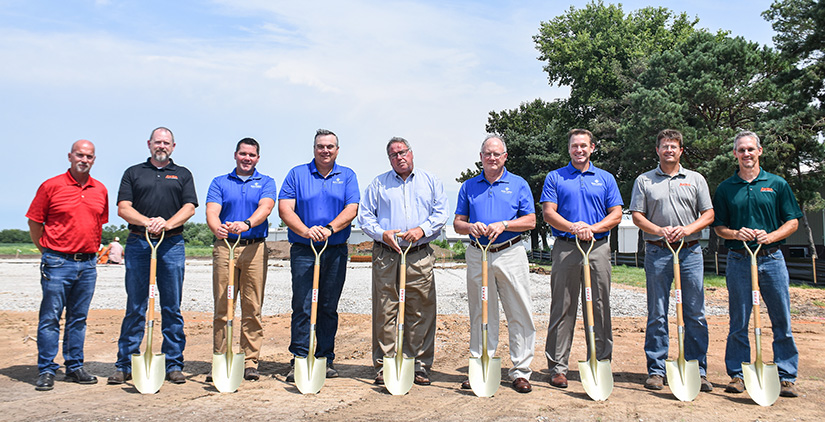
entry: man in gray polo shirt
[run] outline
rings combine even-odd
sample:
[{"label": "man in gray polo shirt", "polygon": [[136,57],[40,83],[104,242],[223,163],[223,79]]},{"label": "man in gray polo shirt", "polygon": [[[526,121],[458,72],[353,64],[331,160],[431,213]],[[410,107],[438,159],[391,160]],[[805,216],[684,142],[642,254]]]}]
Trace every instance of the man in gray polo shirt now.
[{"label": "man in gray polo shirt", "polygon": [[645,255],[645,265],[648,312],[644,350],[646,355],[648,376],[644,386],[649,389],[662,390],[669,340],[667,320],[671,286],[673,278],[673,255],[664,242],[669,242],[675,251],[679,246],[678,242],[684,238],[685,244],[679,253],[685,335],[685,359],[698,360],[701,378],[701,391],[712,391],[712,386],[706,377],[708,338],[708,327],[704,314],[703,265],[702,249],[698,242],[700,232],[715,219],[706,179],[700,173],[682,168],[679,161],[684,150],[681,133],[675,130],[665,129],[658,133],[656,151],[660,161],[658,167],[639,176],[634,183],[630,205],[634,223],[644,232],[643,237],[646,242]]}]

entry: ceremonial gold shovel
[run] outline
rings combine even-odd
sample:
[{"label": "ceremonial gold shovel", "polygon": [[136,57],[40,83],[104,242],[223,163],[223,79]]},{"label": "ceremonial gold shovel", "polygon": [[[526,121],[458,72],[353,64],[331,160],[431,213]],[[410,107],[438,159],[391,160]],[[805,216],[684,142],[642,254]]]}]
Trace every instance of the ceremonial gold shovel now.
[{"label": "ceremonial gold shovel", "polygon": [[586,325],[586,332],[589,342],[589,360],[578,362],[582,385],[585,391],[593,400],[600,401],[606,400],[612,392],[613,386],[613,379],[612,375],[611,364],[609,360],[604,360],[598,361],[596,357],[594,318],[592,301],[591,280],[589,261],[589,255],[593,248],[595,243],[595,238],[591,239],[591,243],[589,249],[585,252],[580,245],[578,238],[576,236],[576,244],[583,257],[583,264],[585,295],[586,313],[587,318]]},{"label": "ceremonial gold shovel", "polygon": [[399,282],[399,299],[397,319],[397,327],[396,352],[394,357],[384,356],[383,361],[383,375],[386,388],[393,395],[404,395],[411,389],[414,379],[415,362],[413,358],[405,358],[403,354],[404,324],[405,302],[406,266],[406,256],[412,244],[411,242],[401,254]]},{"label": "ceremonial gold shovel", "polygon": [[317,394],[323,386],[326,378],[326,366],[327,360],[325,357],[319,358],[315,358],[317,309],[320,269],[320,257],[327,246],[328,238],[324,244],[323,248],[319,251],[315,250],[314,242],[310,239],[310,245],[315,255],[315,262],[313,272],[313,278],[309,345],[307,357],[295,357],[294,365],[295,373],[295,383],[299,390],[303,394]]},{"label": "ceremonial gold shovel", "polygon": [[677,360],[666,360],[666,373],[668,384],[673,394],[681,401],[693,401],[699,393],[701,385],[701,381],[699,365],[697,360],[686,361],[684,351],[684,334],[685,330],[683,316],[683,311],[680,269],[680,263],[678,254],[684,245],[684,239],[682,239],[678,249],[674,250],[668,242],[664,240],[673,255],[673,268],[675,288],[678,343],[679,354]]},{"label": "ceremonial gold shovel", "polygon": [[213,354],[212,370],[213,382],[217,390],[222,393],[235,392],[240,385],[243,379],[245,354],[243,352],[239,353],[233,353],[232,341],[233,337],[233,324],[235,303],[234,302],[234,286],[235,264],[234,250],[241,238],[239,234],[236,240],[231,246],[226,238],[224,241],[229,249],[229,279],[227,287],[227,298],[226,345],[227,349],[226,353],[220,354]]},{"label": "ceremonial gold shovel", "polygon": [[152,354],[155,299],[158,295],[156,284],[157,260],[157,250],[165,235],[165,231],[163,231],[157,243],[153,244],[149,236],[149,232],[145,231],[145,235],[151,251],[147,320],[146,344],[144,354],[132,354],[131,360],[134,387],[142,394],[154,394],[159,390],[165,380],[165,354]]},{"label": "ceremonial gold shovel", "polygon": [[760,295],[758,280],[758,268],[756,255],[762,246],[761,243],[753,252],[745,241],[743,242],[751,258],[751,277],[754,324],[756,359],[754,363],[742,363],[742,368],[746,390],[752,399],[761,406],[770,406],[778,399],[781,387],[777,364],[762,363],[761,338]]},{"label": "ceremonial gold shovel", "polygon": [[500,385],[501,377],[501,359],[497,357],[493,357],[489,356],[487,348],[488,340],[488,267],[487,252],[490,246],[490,242],[486,246],[482,246],[479,240],[475,240],[482,252],[482,288],[481,292],[482,320],[482,353],[481,357],[469,357],[469,378],[471,387],[474,393],[479,397],[492,397],[496,392]]}]

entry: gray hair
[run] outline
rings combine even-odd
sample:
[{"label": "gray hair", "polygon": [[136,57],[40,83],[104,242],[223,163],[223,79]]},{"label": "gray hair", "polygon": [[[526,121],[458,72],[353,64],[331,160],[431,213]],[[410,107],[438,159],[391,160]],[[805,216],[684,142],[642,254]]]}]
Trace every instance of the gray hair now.
[{"label": "gray hair", "polygon": [[174,136],[171,130],[165,127],[160,126],[152,130],[149,140],[151,141],[152,140],[155,133],[155,132],[160,131],[164,131],[168,132],[171,138],[173,144],[174,142]]},{"label": "gray hair", "polygon": [[481,151],[483,154],[484,147],[489,140],[494,139],[498,139],[501,143],[503,147],[505,153],[507,152],[507,148],[506,143],[501,135],[487,135],[481,145]]},{"label": "gray hair", "polygon": [[387,144],[386,149],[388,154],[389,154],[389,150],[392,144],[397,143],[401,143],[405,145],[407,149],[411,149],[409,142],[405,139],[401,137],[392,137]]},{"label": "gray hair", "polygon": [[335,137],[335,142],[337,148],[339,145],[339,140],[337,135],[333,132],[329,130],[325,129],[318,129],[316,132],[314,139],[314,145],[316,142],[318,137],[324,136],[331,135]]},{"label": "gray hair", "polygon": [[735,151],[739,140],[742,138],[749,137],[753,138],[756,142],[756,145],[758,149],[762,148],[761,144],[760,139],[757,134],[751,131],[742,131],[735,136],[733,146],[734,151]]}]

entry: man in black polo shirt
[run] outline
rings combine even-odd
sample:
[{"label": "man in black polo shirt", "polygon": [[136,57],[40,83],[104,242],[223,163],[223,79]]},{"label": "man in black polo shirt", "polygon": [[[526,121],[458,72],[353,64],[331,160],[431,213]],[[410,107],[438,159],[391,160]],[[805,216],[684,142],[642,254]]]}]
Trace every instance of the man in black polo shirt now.
[{"label": "man in black polo shirt", "polygon": [[160,127],[152,131],[148,144],[150,155],[146,162],[132,166],[125,171],[118,194],[118,215],[129,223],[130,234],[126,242],[125,283],[127,295],[126,309],[121,328],[115,373],[107,379],[109,384],[121,384],[131,378],[131,355],[138,353],[144,332],[145,315],[147,307],[151,249],[144,234],[147,229],[151,237],[159,237],[164,230],[165,236],[157,251],[157,285],[161,308],[163,341],[161,350],[166,356],[166,371],[168,380],[177,384],[187,381],[182,373],[185,339],[180,308],[185,259],[184,241],[182,236],[183,224],[194,215],[198,203],[192,175],[189,170],[174,163],[170,157],[175,147],[174,136],[168,128]]}]

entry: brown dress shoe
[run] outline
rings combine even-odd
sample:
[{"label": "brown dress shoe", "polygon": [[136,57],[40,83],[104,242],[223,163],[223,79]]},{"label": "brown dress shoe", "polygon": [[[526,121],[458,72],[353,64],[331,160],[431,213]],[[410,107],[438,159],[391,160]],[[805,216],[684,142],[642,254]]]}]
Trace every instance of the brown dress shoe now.
[{"label": "brown dress shoe", "polygon": [[257,368],[251,367],[244,369],[244,379],[247,380],[251,381],[255,381],[259,380],[260,377]]},{"label": "brown dress shoe", "polygon": [[781,385],[780,396],[785,397],[793,398],[798,397],[798,393],[794,382],[788,381],[781,381]]},{"label": "brown dress shoe", "polygon": [[424,371],[415,371],[414,383],[418,385],[425,385],[423,386],[431,385],[431,382]]},{"label": "brown dress shoe", "polygon": [[555,373],[557,374],[552,375],[550,381],[550,385],[559,388],[567,388],[568,386],[567,378],[566,378],[565,374],[559,373]]},{"label": "brown dress shoe", "polygon": [[713,386],[709,381],[706,376],[701,376],[701,378],[700,391],[705,392],[709,392],[713,391]]},{"label": "brown dress shoe", "polygon": [[131,372],[125,372],[118,370],[113,373],[107,380],[107,384],[116,385],[123,384],[124,382],[132,379],[132,375]]},{"label": "brown dress shoe", "polygon": [[182,384],[186,382],[186,378],[185,377],[181,371],[171,371],[166,374],[166,379],[171,382],[175,384]]},{"label": "brown dress shoe", "polygon": [[520,393],[528,393],[533,390],[528,380],[520,377],[516,379],[512,382],[512,386],[514,390]]},{"label": "brown dress shoe", "polygon": [[653,374],[649,376],[644,383],[644,387],[648,389],[655,390],[662,390],[664,387],[664,378],[660,375]]},{"label": "brown dress shoe", "polygon": [[472,388],[469,379],[465,379],[461,384],[461,389],[468,390],[469,390]]},{"label": "brown dress shoe", "polygon": [[727,387],[725,388],[725,392],[730,393],[738,394],[744,392],[745,388],[744,382],[742,378],[737,377],[733,377]]}]

